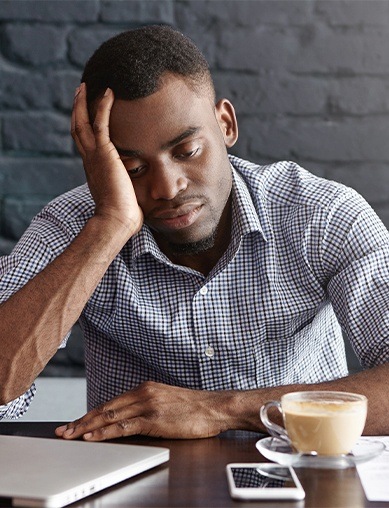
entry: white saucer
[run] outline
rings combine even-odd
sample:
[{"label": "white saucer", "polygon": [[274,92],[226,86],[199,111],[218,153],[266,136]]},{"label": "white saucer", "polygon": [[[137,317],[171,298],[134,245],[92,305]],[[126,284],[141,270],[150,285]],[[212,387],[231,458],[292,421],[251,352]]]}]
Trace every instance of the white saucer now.
[{"label": "white saucer", "polygon": [[367,441],[362,438],[358,441],[349,454],[337,456],[318,456],[298,453],[292,449],[293,448],[280,439],[272,437],[268,437],[258,441],[255,446],[263,456],[272,461],[286,466],[331,469],[341,469],[355,466],[372,459],[379,455],[385,448],[385,444],[380,441]]}]

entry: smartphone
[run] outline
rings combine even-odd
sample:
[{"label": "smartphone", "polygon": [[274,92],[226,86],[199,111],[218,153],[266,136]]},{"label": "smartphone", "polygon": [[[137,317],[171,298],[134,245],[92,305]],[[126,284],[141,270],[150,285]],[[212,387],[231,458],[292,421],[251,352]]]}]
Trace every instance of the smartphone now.
[{"label": "smartphone", "polygon": [[245,500],[278,499],[301,500],[305,498],[305,493],[294,471],[291,467],[278,465],[273,463],[234,463],[226,465],[227,478],[231,497],[235,499]]}]

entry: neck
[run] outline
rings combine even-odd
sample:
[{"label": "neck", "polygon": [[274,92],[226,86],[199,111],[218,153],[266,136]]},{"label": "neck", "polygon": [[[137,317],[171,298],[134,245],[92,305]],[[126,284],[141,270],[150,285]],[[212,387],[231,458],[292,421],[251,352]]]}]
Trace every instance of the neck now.
[{"label": "neck", "polygon": [[224,238],[218,238],[219,234],[216,239],[212,247],[202,252],[194,254],[166,254],[171,261],[182,266],[186,266],[199,272],[206,276],[208,275],[223,255],[229,244],[230,238],[230,234],[226,235],[224,231],[223,234]]}]

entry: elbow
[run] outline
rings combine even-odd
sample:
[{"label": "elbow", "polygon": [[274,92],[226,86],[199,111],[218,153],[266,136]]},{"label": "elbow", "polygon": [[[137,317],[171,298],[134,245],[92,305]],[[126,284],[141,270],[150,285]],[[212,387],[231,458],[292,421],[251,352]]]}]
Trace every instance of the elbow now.
[{"label": "elbow", "polygon": [[23,392],[21,393],[14,390],[3,389],[7,387],[1,387],[0,392],[0,405],[6,405],[12,402],[18,398]]},{"label": "elbow", "polygon": [[24,394],[28,391],[32,384],[32,383],[25,384],[21,378],[20,380],[20,376],[16,377],[10,376],[12,375],[8,375],[2,379],[0,377],[0,405],[4,405],[8,404],[12,402]]},{"label": "elbow", "polygon": [[5,405],[15,400],[26,393],[31,387],[38,374],[35,373],[29,366],[18,357],[10,358],[3,357],[0,361],[0,405]]}]

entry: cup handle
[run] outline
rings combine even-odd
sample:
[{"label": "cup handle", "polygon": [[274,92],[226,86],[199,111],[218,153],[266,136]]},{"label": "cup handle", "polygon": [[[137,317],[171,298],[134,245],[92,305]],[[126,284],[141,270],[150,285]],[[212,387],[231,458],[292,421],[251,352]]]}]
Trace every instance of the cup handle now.
[{"label": "cup handle", "polygon": [[279,425],[271,421],[268,416],[268,410],[272,407],[276,407],[282,415],[282,411],[280,401],[269,401],[264,404],[260,409],[260,417],[262,422],[268,431],[271,436],[275,437],[284,441],[290,444],[291,442],[289,438],[285,429]]}]

